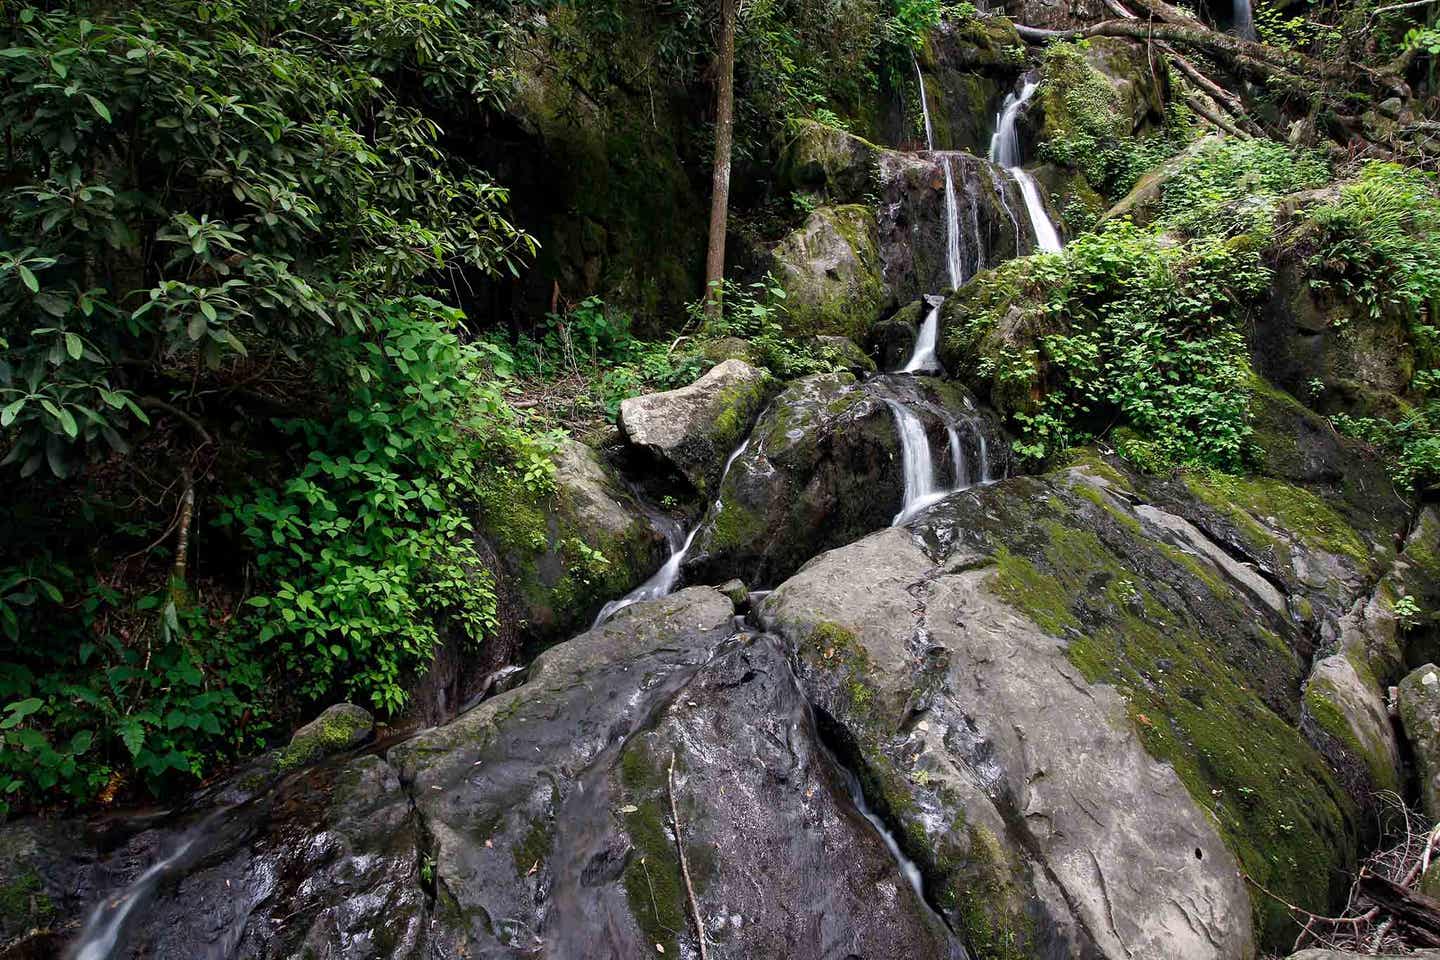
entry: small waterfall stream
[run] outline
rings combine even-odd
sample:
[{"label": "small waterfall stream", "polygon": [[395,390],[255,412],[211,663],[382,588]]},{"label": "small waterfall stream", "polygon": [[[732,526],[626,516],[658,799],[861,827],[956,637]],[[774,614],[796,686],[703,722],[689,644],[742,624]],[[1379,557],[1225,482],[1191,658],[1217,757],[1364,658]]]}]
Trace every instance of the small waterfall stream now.
[{"label": "small waterfall stream", "polygon": [[[1014,92],[1008,94],[996,119],[996,129],[990,144],[989,159],[1004,168],[1016,181],[1020,189],[1038,249],[1048,253],[1059,252],[1062,248],[1058,232],[1046,211],[1035,180],[1021,165],[1022,159],[1017,129],[1018,116],[1038,88],[1038,81],[1026,78],[1018,95]],[[1235,0],[1240,4],[1247,0]]]},{"label": "small waterfall stream", "polygon": [[[673,591],[679,579],[681,568],[695,538],[705,519],[703,514],[691,527],[688,533],[680,543],[671,542],[671,554],[659,570],[643,583],[622,597],[605,604],[597,615],[592,625],[592,629],[600,626],[621,610],[636,603],[663,598]],[[750,441],[749,436],[732,451],[725,463],[716,486],[721,486],[733,463],[747,450]],[[715,516],[723,509],[723,502],[717,497],[714,503]]]}]

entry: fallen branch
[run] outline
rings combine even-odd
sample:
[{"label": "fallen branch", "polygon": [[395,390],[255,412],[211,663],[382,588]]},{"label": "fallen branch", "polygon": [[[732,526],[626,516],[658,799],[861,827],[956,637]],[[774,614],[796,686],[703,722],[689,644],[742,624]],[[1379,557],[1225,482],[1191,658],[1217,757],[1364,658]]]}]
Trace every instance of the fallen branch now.
[{"label": "fallen branch", "polygon": [[1360,893],[1385,912],[1389,914],[1405,926],[1411,940],[1418,944],[1431,947],[1440,946],[1440,902],[1378,875],[1366,873],[1361,876],[1359,882]]},{"label": "fallen branch", "polygon": [[668,791],[675,833],[676,844],[692,917],[695,924],[699,946],[700,960],[708,960],[706,946],[706,935],[686,858],[675,796],[674,776],[675,754],[673,750],[668,772]]},{"label": "fallen branch", "polygon": [[1251,134],[1210,110],[1196,95],[1186,97],[1186,102],[1192,111],[1218,129],[1239,139],[1251,139]]}]

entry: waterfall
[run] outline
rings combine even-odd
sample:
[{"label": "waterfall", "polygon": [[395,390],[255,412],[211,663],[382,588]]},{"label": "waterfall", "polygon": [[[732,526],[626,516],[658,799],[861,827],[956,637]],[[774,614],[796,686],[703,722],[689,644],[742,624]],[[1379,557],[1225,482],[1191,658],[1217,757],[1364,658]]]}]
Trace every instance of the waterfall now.
[{"label": "waterfall", "polygon": [[[989,157],[991,161],[1003,167],[1016,181],[1023,197],[1038,249],[1046,253],[1060,252],[1062,246],[1058,233],[1046,210],[1034,179],[1021,166],[1022,159],[1017,129],[1018,116],[1038,87],[1038,82],[1027,78],[1018,94],[1012,91],[1006,98],[997,117],[995,130],[990,144]],[[1235,0],[1238,5],[1249,0]]]},{"label": "waterfall", "polygon": [[920,101],[924,123],[927,150],[934,151],[934,143],[932,122],[927,100],[924,79],[917,59],[912,51],[912,62],[916,74]]},{"label": "waterfall", "polygon": [[1233,0],[1233,31],[1238,37],[1248,40],[1256,40],[1256,33],[1254,27],[1252,10],[1250,0]]},{"label": "waterfall", "polygon": [[[663,598],[673,592],[680,575],[682,565],[703,522],[704,516],[691,527],[689,532],[680,543],[671,542],[671,553],[663,565],[646,581],[619,599],[610,601],[603,606],[592,624],[592,629],[599,627],[621,610],[633,604]],[[728,474],[732,465],[747,449],[750,441],[748,436],[727,458],[717,483],[717,490]],[[717,516],[724,507],[718,496],[714,503],[714,511]]]},{"label": "waterfall", "polygon": [[967,479],[964,455],[958,430],[954,423],[947,423],[947,438],[950,449],[953,483],[956,488],[966,485]]},{"label": "waterfall", "polygon": [[943,300],[935,297],[919,329],[914,349],[910,358],[900,372],[911,373],[940,369],[936,352],[939,316]]},{"label": "waterfall", "polygon": [[923,424],[916,414],[900,402],[886,399],[894,417],[901,442],[904,479],[903,509],[894,517],[893,524],[899,525],[941,497],[944,492],[936,490],[930,444]]},{"label": "waterfall", "polygon": [[950,157],[942,155],[940,161],[944,174],[944,192],[946,227],[946,255],[947,269],[950,287],[956,290],[964,280],[961,252],[958,206]]},{"label": "waterfall", "polygon": [[1045,209],[1036,183],[1028,172],[1017,166],[1008,170],[1016,180],[1020,188],[1034,233],[1037,246],[1043,253],[1059,253],[1063,248],[1057,232]]}]

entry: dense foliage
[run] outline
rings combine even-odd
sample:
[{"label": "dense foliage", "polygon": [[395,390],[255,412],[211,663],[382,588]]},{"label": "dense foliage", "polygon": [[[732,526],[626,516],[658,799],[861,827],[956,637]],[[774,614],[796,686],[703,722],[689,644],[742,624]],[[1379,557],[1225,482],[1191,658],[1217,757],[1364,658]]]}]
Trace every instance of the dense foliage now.
[{"label": "dense foliage", "polygon": [[[1237,468],[1245,459],[1250,432],[1246,417],[1244,305],[1263,289],[1269,276],[1256,252],[1211,237],[1176,245],[1149,231],[1118,220],[1100,232],[1081,235],[1059,255],[1045,255],[1007,265],[971,287],[948,333],[950,348],[977,376],[996,385],[991,392],[1012,415],[1020,432],[1014,448],[1023,459],[1041,461],[1096,438],[1118,439],[1126,454],[1151,465],[1185,463]],[[1003,319],[1011,334],[998,332]]]},{"label": "dense foliage", "polygon": [[504,217],[505,192],[445,152],[438,116],[496,102],[504,95],[504,22],[461,3],[269,4],[236,2],[139,4],[92,12],[82,5],[10,10],[0,67],[8,187],[0,196],[1,412],[9,465],[31,481],[3,510],[9,538],[0,561],[0,705],[4,710],[0,792],[39,799],[113,792],[133,766],[150,785],[201,772],[214,757],[263,737],[277,697],[266,678],[291,677],[284,694],[302,703],[343,692],[393,711],[405,700],[399,677],[424,662],[440,639],[479,643],[494,618],[494,594],[467,537],[477,471],[514,468],[539,489],[547,482],[545,448],[510,415],[497,388],[479,379],[479,355],[454,335],[464,318],[428,295],[453,280],[511,270],[534,248]]}]

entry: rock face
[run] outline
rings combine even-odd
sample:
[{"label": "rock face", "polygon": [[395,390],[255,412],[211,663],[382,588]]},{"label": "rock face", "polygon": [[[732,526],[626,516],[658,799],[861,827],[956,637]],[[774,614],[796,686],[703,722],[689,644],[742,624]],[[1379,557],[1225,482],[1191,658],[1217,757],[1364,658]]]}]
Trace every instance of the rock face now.
[{"label": "rock face", "polygon": [[1405,316],[1398,309],[1382,310],[1377,316],[1356,299],[1336,289],[1316,288],[1306,255],[1292,251],[1309,249],[1302,241],[1279,259],[1269,301],[1259,312],[1251,339],[1253,360],[1257,371],[1279,386],[1309,400],[1320,412],[1344,412],[1359,416],[1396,416],[1403,408],[1402,398],[1407,392],[1417,363]]},{"label": "rock face", "polygon": [[736,575],[754,587],[774,585],[818,553],[890,524],[903,505],[904,484],[900,443],[890,401],[899,398],[923,420],[936,460],[938,485],[942,489],[981,481],[981,475],[999,475],[1004,469],[1003,445],[996,430],[962,389],[929,378],[887,377],[861,383],[847,374],[823,374],[800,381],[779,395],[759,422],[744,452],[732,464],[693,542],[686,566],[688,580],[708,583]]},{"label": "rock face", "polygon": [[620,407],[619,424],[629,443],[649,456],[653,462],[683,479],[696,492],[705,494],[717,480],[727,457],[745,436],[754,419],[774,391],[774,379],[766,372],[734,358],[718,364],[688,387],[626,399]]},{"label": "rock face", "polygon": [[1406,736],[1413,750],[1424,810],[1431,819],[1440,819],[1440,671],[1434,664],[1426,664],[1406,676],[1399,688],[1399,709]]},{"label": "rock face", "polygon": [[[1267,901],[1249,899],[1237,869],[1294,901],[1324,907],[1343,892],[1332,880],[1353,865],[1368,787],[1329,761],[1360,742],[1345,718],[1341,745],[1311,723],[1298,689],[1328,677],[1306,669],[1315,636],[1339,644],[1341,620],[1366,589],[1363,571],[1381,546],[1321,496],[1278,480],[1212,490],[1206,478],[1143,482],[1112,463],[1091,458],[1058,473],[1009,480],[948,496],[907,530],[888,529],[814,560],[760,603],[761,620],[797,648],[800,681],[813,701],[848,736],[848,755],[924,874],[930,898],[981,952],[1015,943],[1017,956],[1228,957],[1252,956],[1251,915],[1261,936],[1283,940],[1289,921]],[[1380,696],[1372,673],[1352,678],[1365,699]],[[1165,897],[1156,897],[1154,877],[1165,877]]]},{"label": "rock face", "polygon": [[882,190],[879,223],[880,247],[885,284],[900,303],[951,288],[946,251],[948,231],[945,192],[945,164],[949,165],[955,193],[962,284],[984,267],[1030,251],[1034,243],[1017,183],[1000,168],[966,153],[905,154],[888,152],[881,157]]},{"label": "rock face", "polygon": [[787,329],[794,334],[833,334],[863,341],[874,321],[892,304],[882,276],[875,213],[866,206],[851,204],[816,209],[802,226],[782,240],[773,252],[773,273],[786,293]]}]

